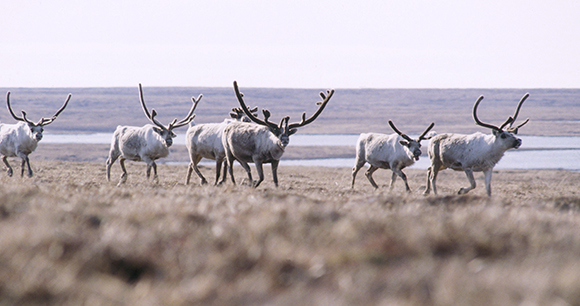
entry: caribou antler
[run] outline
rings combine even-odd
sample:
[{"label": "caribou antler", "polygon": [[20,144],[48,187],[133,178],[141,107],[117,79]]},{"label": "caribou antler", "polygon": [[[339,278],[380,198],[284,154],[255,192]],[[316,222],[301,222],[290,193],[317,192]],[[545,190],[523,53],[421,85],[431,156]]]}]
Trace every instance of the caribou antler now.
[{"label": "caribou antler", "polygon": [[155,117],[158,113],[153,108],[151,114],[148,110],[145,103],[144,98],[142,87],[141,83],[139,83],[139,95],[142,108],[147,118],[153,123],[159,127],[165,130],[165,126],[156,120]]},{"label": "caribou antler", "polygon": [[27,118],[27,113],[23,110],[21,111],[22,115],[23,121],[33,125],[35,124]]},{"label": "caribou antler", "polygon": [[398,134],[406,140],[408,141],[412,141],[412,139],[410,137],[403,133],[398,130],[391,120],[388,121],[388,122],[392,129]]},{"label": "caribou antler", "polygon": [[25,111],[21,111],[22,115],[22,117],[17,117],[11,107],[10,100],[10,92],[7,92],[7,107],[10,113],[14,119],[18,121],[22,121],[27,123],[30,125],[38,126],[42,126],[47,125],[53,122],[67,106],[72,96],[73,95],[69,93],[65,102],[61,108],[50,118],[49,119],[41,118],[36,124],[26,118],[26,113]]},{"label": "caribou antler", "polygon": [[270,112],[267,110],[263,109],[263,113],[265,118],[265,120],[261,120],[250,111],[245,103],[243,99],[243,95],[239,90],[237,83],[237,81],[234,81],[233,86],[234,84],[234,89],[236,96],[245,115],[252,121],[258,124],[266,126],[273,130],[277,130],[278,129],[277,125],[267,120],[270,116]]},{"label": "caribou antler", "polygon": [[30,124],[34,124],[33,123],[24,119],[25,116],[21,117],[16,116],[11,107],[10,100],[10,93],[8,90],[7,95],[7,107],[10,113],[15,120],[20,121],[26,122]]},{"label": "caribou antler", "polygon": [[418,141],[424,140],[429,138],[425,138],[425,136],[434,126],[434,122],[432,122],[424,132],[419,136]]},{"label": "caribou antler", "polygon": [[289,124],[288,128],[293,129],[304,126],[313,122],[322,112],[326,106],[330,99],[334,93],[334,89],[329,89],[331,90],[327,90],[327,94],[326,95],[322,92],[320,92],[320,96],[322,97],[323,101],[320,101],[316,103],[319,107],[318,109],[310,118],[306,119],[306,115],[305,111],[302,115],[302,119],[301,122],[297,122]]},{"label": "caribou antler", "polygon": [[176,123],[176,119],[175,118],[171,124],[170,124],[168,129],[171,130],[175,128],[179,128],[180,127],[188,124],[193,120],[195,116],[194,112],[198,104],[203,96],[201,93],[196,100],[193,96],[191,99],[193,104],[192,107],[184,119],[183,119]]},{"label": "caribou antler", "polygon": [[479,120],[476,113],[477,112],[477,108],[479,104],[483,98],[483,96],[480,96],[474,105],[473,110],[473,117],[476,123],[481,126],[492,129],[496,131],[502,131],[507,125],[508,127],[507,131],[514,134],[517,134],[519,128],[526,124],[529,120],[529,118],[519,125],[515,127],[513,127],[518,115],[521,108],[525,100],[529,97],[529,93],[526,93],[521,99],[518,104],[515,112],[513,116],[508,117],[506,121],[502,125],[498,127],[493,125],[484,123]]},{"label": "caribou antler", "polygon": [[[406,140],[408,141],[412,141],[412,139],[407,135],[399,131],[391,120],[388,121],[388,122],[392,129],[398,134]],[[434,123],[431,123],[423,133],[418,137],[416,141],[419,142],[422,140],[429,139],[424,136],[434,127]]]},{"label": "caribou antler", "polygon": [[41,118],[37,125],[47,125],[53,122],[67,106],[72,96],[73,95],[69,93],[66,100],[65,101],[61,108],[50,118],[49,119]]},{"label": "caribou antler", "polygon": [[508,131],[514,134],[518,134],[518,129],[520,128],[527,123],[528,123],[529,119],[528,117],[523,123],[522,123],[514,128],[513,125],[514,124],[516,120],[522,105],[523,105],[524,101],[529,97],[529,93],[526,93],[521,99],[518,104],[515,112],[513,116],[513,120],[510,124],[508,128]]},{"label": "caribou antler", "polygon": [[501,131],[505,125],[509,124],[509,123],[513,122],[513,118],[511,117],[510,117],[499,127],[489,124],[481,122],[478,118],[477,115],[477,109],[479,104],[484,98],[484,96],[480,96],[476,101],[473,108],[473,117],[476,123],[477,124],[483,127],[489,128],[496,131]]},{"label": "caribou antler", "polygon": [[196,100],[193,96],[191,99],[193,104],[192,107],[185,118],[179,121],[178,122],[176,118],[168,125],[167,129],[165,126],[155,119],[157,112],[153,109],[149,112],[145,103],[144,98],[142,87],[141,83],[139,83],[139,95],[142,108],[147,118],[153,123],[162,129],[166,129],[170,130],[186,125],[192,121],[195,116],[194,112],[199,102],[203,96],[201,93]]},{"label": "caribou antler", "polygon": [[319,116],[334,93],[334,89],[328,90],[326,95],[321,91],[320,95],[324,101],[317,102],[317,105],[320,105],[318,109],[310,118],[306,119],[306,113],[303,113],[301,122],[297,122],[288,124],[289,116],[287,121],[284,116],[279,126],[268,120],[271,114],[266,108],[262,110],[265,120],[261,120],[254,115],[252,113],[248,108],[243,99],[243,94],[239,90],[237,83],[237,81],[234,81],[234,90],[241,107],[244,112],[249,119],[258,124],[266,126],[277,133],[282,129],[282,124],[285,119],[286,121],[287,130],[291,130],[300,127],[304,126],[312,122]]},{"label": "caribou antler", "polygon": [[[232,112],[230,114],[232,118],[239,119],[244,115],[244,112],[241,107],[240,109],[239,107],[237,108],[232,108]],[[258,107],[253,107],[255,108],[249,109],[251,113],[257,113],[258,109]]]}]

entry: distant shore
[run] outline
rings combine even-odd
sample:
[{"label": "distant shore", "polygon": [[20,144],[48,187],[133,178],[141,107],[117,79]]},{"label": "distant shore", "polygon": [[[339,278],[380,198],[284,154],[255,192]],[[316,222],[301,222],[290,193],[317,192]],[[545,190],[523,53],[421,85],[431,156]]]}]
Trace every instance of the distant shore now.
[{"label": "distant shore", "polygon": [[[554,136],[570,136],[580,134],[580,89],[338,89],[324,111],[317,120],[298,132],[308,134],[356,134],[368,132],[391,133],[387,120],[393,120],[399,129],[408,134],[419,134],[433,121],[437,132],[470,133],[477,131],[490,132],[474,124],[472,114],[473,103],[481,95],[486,96],[479,109],[481,121],[499,125],[513,113],[517,103],[524,93],[529,92],[531,97],[523,105],[520,115],[521,119],[530,118],[530,122],[520,131],[527,135]],[[148,122],[139,105],[137,86],[130,88],[20,88],[10,89],[13,108],[26,111],[32,120],[50,116],[59,108],[69,92],[74,94],[68,107],[46,130],[55,133],[113,132],[117,125],[142,126]],[[191,96],[204,95],[196,111],[195,123],[220,122],[229,116],[231,108],[240,106],[231,88],[167,87],[144,87],[144,94],[149,107],[157,109],[159,121],[166,124],[175,118],[182,118],[191,106]],[[247,104],[271,111],[273,122],[289,115],[291,122],[300,120],[302,113],[312,114],[315,110],[319,92],[327,89],[292,89],[242,88]],[[0,113],[0,122],[12,123],[14,119],[5,111]],[[186,133],[184,128],[177,133]]]}]

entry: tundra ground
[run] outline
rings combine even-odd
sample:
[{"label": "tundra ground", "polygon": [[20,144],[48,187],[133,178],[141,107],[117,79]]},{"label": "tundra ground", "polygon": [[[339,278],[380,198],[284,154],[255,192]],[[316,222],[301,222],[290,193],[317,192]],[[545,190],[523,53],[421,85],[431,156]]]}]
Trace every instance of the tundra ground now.
[{"label": "tundra ground", "polygon": [[[374,191],[361,169],[354,189],[350,188],[351,168],[279,167],[280,188],[274,188],[268,165],[264,183],[256,189],[228,184],[222,186],[200,185],[196,176],[188,187],[184,185],[186,166],[159,165],[159,183],[146,181],[144,163],[128,163],[129,176],[126,185],[115,187],[121,171],[117,163],[113,168],[112,182],[106,182],[104,163],[46,161],[34,160],[34,178],[19,178],[19,166],[15,166],[15,178],[0,172],[0,305],[250,305],[519,305],[523,304],[580,305],[580,173],[554,170],[495,171],[492,180],[493,198],[487,199],[481,173],[476,176],[478,187],[466,196],[453,195],[459,188],[468,184],[463,172],[442,171],[438,179],[439,195],[424,197],[421,192],[425,185],[425,171],[406,170],[413,192],[406,194],[400,178],[391,192],[387,186]],[[387,184],[392,172],[380,170],[374,174],[379,185]],[[214,168],[203,167],[202,172],[212,182]],[[240,182],[246,175],[236,166],[236,179]]]}]

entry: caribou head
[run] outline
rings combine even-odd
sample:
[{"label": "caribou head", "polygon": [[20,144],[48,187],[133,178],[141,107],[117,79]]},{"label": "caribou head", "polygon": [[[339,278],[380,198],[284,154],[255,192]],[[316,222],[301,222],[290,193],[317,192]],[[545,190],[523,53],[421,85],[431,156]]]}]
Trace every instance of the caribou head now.
[{"label": "caribou head", "polygon": [[23,117],[18,117],[14,112],[11,107],[10,100],[10,92],[7,92],[7,107],[10,113],[15,120],[25,122],[29,127],[34,139],[36,139],[36,141],[40,141],[43,137],[43,127],[53,122],[60,114],[66,107],[68,103],[72,96],[72,94],[69,94],[65,102],[61,108],[51,117],[46,120],[43,116],[36,124],[27,118],[27,114],[23,109],[21,112]]},{"label": "caribou head", "polygon": [[299,122],[289,123],[290,116],[287,116],[282,118],[279,125],[269,121],[271,114],[267,109],[263,109],[264,121],[255,116],[245,103],[243,99],[243,94],[240,92],[236,81],[233,82],[234,90],[241,107],[245,115],[252,121],[258,124],[268,127],[271,132],[280,139],[282,146],[285,147],[288,145],[290,136],[297,132],[297,129],[313,122],[322,112],[334,93],[334,89],[328,90],[326,94],[321,91],[320,95],[323,100],[316,103],[319,107],[318,109],[310,118],[306,119],[306,113],[302,113],[302,120]]},{"label": "caribou head", "polygon": [[191,99],[193,104],[188,114],[182,120],[178,121],[175,119],[170,123],[166,127],[154,118],[157,114],[156,109],[152,109],[150,113],[147,108],[144,100],[142,86],[139,82],[139,94],[142,108],[146,116],[156,127],[154,127],[154,131],[160,135],[165,142],[166,147],[170,147],[171,146],[176,135],[172,130],[186,125],[190,123],[194,119],[195,115],[194,112],[197,105],[203,96],[200,94],[196,100],[193,96]]},{"label": "caribou head", "polygon": [[[527,98],[529,97],[529,93],[526,93],[521,99],[518,104],[515,111],[514,115],[507,118],[505,122],[500,126],[498,127],[491,124],[484,123],[479,120],[477,116],[477,110],[479,103],[483,100],[484,96],[480,96],[475,103],[473,109],[473,117],[477,125],[487,128],[491,129],[493,134],[499,141],[507,146],[507,147],[516,149],[520,147],[522,142],[521,140],[514,135],[517,135],[519,129],[529,121],[529,118],[524,121],[520,124],[514,127],[514,124],[516,120],[522,105]],[[507,125],[507,130],[504,131],[504,129]]]},{"label": "caribou head", "polygon": [[405,140],[399,140],[400,144],[408,148],[412,155],[415,160],[419,160],[420,155],[422,154],[421,150],[421,146],[420,141],[428,139],[431,137],[425,137],[426,134],[434,127],[434,123],[431,123],[427,128],[417,139],[413,139],[398,130],[391,120],[389,120],[389,124],[392,129]]}]

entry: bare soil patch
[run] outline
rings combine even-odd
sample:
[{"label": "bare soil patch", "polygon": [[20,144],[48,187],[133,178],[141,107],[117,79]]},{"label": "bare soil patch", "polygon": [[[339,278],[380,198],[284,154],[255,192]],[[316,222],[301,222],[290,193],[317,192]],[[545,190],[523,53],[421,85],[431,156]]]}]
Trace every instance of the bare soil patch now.
[{"label": "bare soil patch", "polygon": [[[232,185],[216,186],[192,184],[184,186],[186,166],[159,165],[159,184],[146,181],[144,163],[128,163],[129,178],[125,186],[115,187],[120,171],[118,164],[113,169],[113,182],[106,182],[104,163],[47,161],[36,159],[32,162],[34,178],[9,177],[0,172],[0,305],[261,305],[519,305],[523,304],[580,305],[580,239],[577,232],[580,227],[580,173],[554,170],[531,171],[495,171],[492,183],[494,197],[487,199],[481,174],[477,176],[478,187],[465,197],[453,194],[468,183],[463,173],[443,171],[439,178],[440,196],[421,196],[425,178],[424,171],[406,170],[412,190],[408,195],[399,179],[391,192],[386,186],[375,191],[360,172],[354,189],[350,188],[350,168],[279,167],[280,188],[274,188],[268,166],[265,181],[258,189]],[[391,171],[376,171],[378,185],[387,184]],[[213,182],[214,168],[203,167],[202,172]],[[246,175],[236,166],[236,180],[241,181]]]}]

